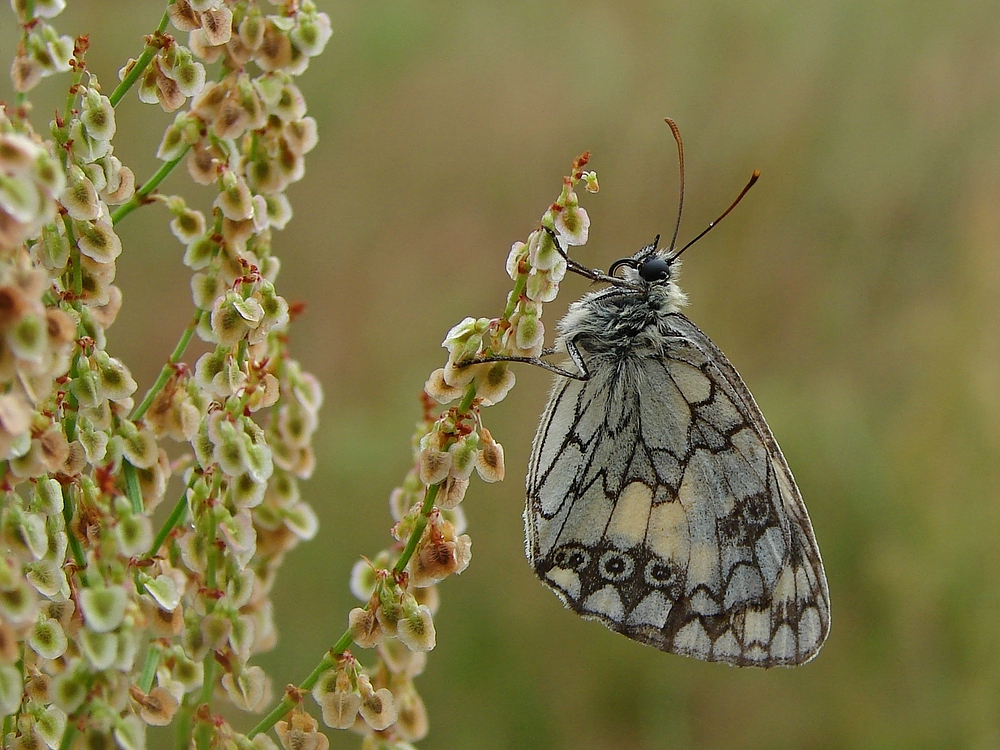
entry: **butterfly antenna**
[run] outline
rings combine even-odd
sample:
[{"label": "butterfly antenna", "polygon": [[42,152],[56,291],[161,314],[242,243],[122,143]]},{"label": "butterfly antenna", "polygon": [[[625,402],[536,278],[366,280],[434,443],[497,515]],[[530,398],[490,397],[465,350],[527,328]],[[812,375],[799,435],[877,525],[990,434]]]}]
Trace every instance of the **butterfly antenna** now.
[{"label": "butterfly antenna", "polygon": [[675,228],[671,242],[667,253],[673,252],[679,231],[684,199],[684,159],[682,139],[678,127],[674,121],[669,118],[665,118],[665,122],[669,126],[677,144],[679,171],[679,203]]},{"label": "butterfly antenna", "polygon": [[710,223],[705,229],[669,258],[670,262],[674,260],[678,257],[688,248],[705,235],[733,210],[759,178],[760,174],[760,170],[755,170],[748,182],[730,206],[715,220]]}]

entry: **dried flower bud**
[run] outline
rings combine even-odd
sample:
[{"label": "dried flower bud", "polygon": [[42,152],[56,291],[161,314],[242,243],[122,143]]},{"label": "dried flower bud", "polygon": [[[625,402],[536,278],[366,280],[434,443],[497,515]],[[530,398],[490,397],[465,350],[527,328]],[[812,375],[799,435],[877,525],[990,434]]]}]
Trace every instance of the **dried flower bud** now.
[{"label": "dried flower bud", "polygon": [[349,729],[355,724],[362,701],[360,694],[356,692],[339,690],[325,694],[319,702],[322,709],[323,722],[329,727],[339,729]]},{"label": "dried flower bud", "polygon": [[476,469],[482,479],[487,482],[503,481],[505,472],[503,447],[493,439],[492,434],[484,427],[481,431],[482,449],[477,453],[476,462]]},{"label": "dried flower bud", "polygon": [[428,486],[439,483],[447,477],[451,467],[452,459],[451,454],[434,446],[428,434],[422,441],[419,456],[419,467],[421,481]]},{"label": "dried flower bud", "polygon": [[442,509],[450,510],[456,508],[463,500],[470,483],[469,479],[449,475],[444,484],[435,501],[437,506]]},{"label": "dried flower bud", "polygon": [[253,712],[262,710],[270,700],[269,695],[271,691],[269,679],[261,667],[254,665],[246,668],[236,677],[231,672],[222,676],[222,684],[230,700],[241,710]]},{"label": "dried flower bud", "polygon": [[395,732],[403,739],[412,742],[418,741],[424,738],[429,730],[429,723],[425,706],[418,693],[412,687],[397,695],[397,701],[398,717],[394,727]]},{"label": "dried flower bud", "polygon": [[381,688],[377,691],[373,690],[367,675],[359,675],[358,680],[358,686],[362,700],[359,712],[366,723],[373,729],[377,731],[385,730],[397,720],[397,712],[394,698],[391,692],[386,688]]},{"label": "dried flower bud", "polygon": [[349,616],[349,628],[353,641],[362,648],[371,648],[377,645],[383,637],[382,630],[374,610],[359,608],[351,609]]},{"label": "dried flower bud", "polygon": [[176,697],[163,687],[158,686],[151,689],[148,695],[143,693],[137,686],[133,685],[129,687],[129,695],[139,708],[139,717],[149,726],[165,726],[169,724],[176,713],[180,704]]},{"label": "dried flower bud", "polygon": [[318,730],[318,724],[312,716],[299,709],[292,712],[289,721],[280,721],[275,724],[275,732],[278,736],[284,750],[328,750],[329,744],[328,738]]}]

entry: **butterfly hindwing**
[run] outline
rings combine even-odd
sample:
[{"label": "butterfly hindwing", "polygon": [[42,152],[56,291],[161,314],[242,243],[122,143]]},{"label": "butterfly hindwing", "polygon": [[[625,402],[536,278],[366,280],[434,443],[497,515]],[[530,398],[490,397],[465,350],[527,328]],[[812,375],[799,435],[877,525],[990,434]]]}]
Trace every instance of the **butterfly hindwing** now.
[{"label": "butterfly hindwing", "polygon": [[816,654],[829,628],[828,595],[822,565],[805,507],[786,463],[749,391],[722,352],[686,316],[668,314],[656,347],[637,348],[626,355],[600,353],[587,360],[591,375],[586,381],[558,378],[536,435],[529,469],[525,515],[527,554],[538,576],[580,615],[598,619],[613,630],[666,651],[745,666],[795,665]]}]

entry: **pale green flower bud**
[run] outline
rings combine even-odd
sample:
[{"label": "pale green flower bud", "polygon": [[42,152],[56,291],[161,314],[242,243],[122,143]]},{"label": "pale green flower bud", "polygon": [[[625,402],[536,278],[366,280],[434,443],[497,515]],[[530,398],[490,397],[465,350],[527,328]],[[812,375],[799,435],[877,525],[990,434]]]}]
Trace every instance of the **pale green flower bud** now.
[{"label": "pale green flower bud", "polygon": [[383,638],[382,628],[374,610],[357,607],[351,610],[349,614],[349,631],[354,642],[361,648],[371,648],[377,645]]},{"label": "pale green flower bud", "polygon": [[416,607],[397,623],[397,638],[413,651],[427,652],[434,648],[436,641],[436,633],[430,608],[425,605],[421,605]]},{"label": "pale green flower bud", "polygon": [[287,528],[299,539],[307,541],[315,537],[319,523],[315,512],[311,506],[304,502],[300,502],[284,511],[284,522]]},{"label": "pale green flower bud", "polygon": [[114,534],[122,554],[129,557],[138,557],[148,552],[153,540],[152,524],[150,519],[143,515],[133,515],[129,512],[120,514],[118,521],[114,527]]},{"label": "pale green flower bud", "polygon": [[83,616],[88,628],[97,633],[106,633],[118,627],[123,620],[127,604],[126,591],[122,588],[89,587],[84,589],[80,592],[79,600]]},{"label": "pale green flower bud", "polygon": [[502,445],[493,440],[492,434],[484,427],[481,431],[482,443],[482,449],[476,455],[476,469],[482,479],[487,482],[493,482],[502,481],[505,473],[504,462],[504,454]]},{"label": "pale green flower bud", "polygon": [[425,384],[424,389],[426,393],[440,403],[445,404],[458,398],[462,395],[462,388],[451,386],[445,379],[445,371],[442,367],[432,372]]},{"label": "pale green flower bud", "polygon": [[130,397],[138,388],[137,384],[124,364],[116,358],[111,357],[104,351],[98,350],[91,356],[91,367],[96,373],[99,396],[115,401],[123,401]]},{"label": "pale green flower bud", "polygon": [[290,33],[291,41],[300,52],[309,57],[314,57],[321,54],[327,42],[333,34],[329,16],[322,12],[309,14],[301,11],[298,16],[299,23]]},{"label": "pale green flower bud", "polygon": [[64,632],[58,621],[43,617],[35,623],[28,641],[29,646],[40,656],[45,659],[52,660],[59,658],[66,652],[68,641]]},{"label": "pale green flower bud", "polygon": [[100,219],[92,222],[75,222],[74,226],[78,234],[78,244],[80,252],[98,263],[111,264],[122,252],[121,240],[114,231],[110,222]]},{"label": "pale green flower bud", "polygon": [[89,136],[96,140],[111,141],[116,131],[115,113],[108,97],[101,94],[94,88],[87,88],[82,98],[82,110],[80,118]]},{"label": "pale green flower bud", "polygon": [[[25,579],[41,594],[46,597],[69,596],[70,592],[68,581],[65,572],[61,566],[65,556],[64,552],[49,558],[25,564]],[[65,533],[60,537],[65,540]],[[61,545],[65,547],[65,541]]]},{"label": "pale green flower bud", "polygon": [[551,302],[557,296],[558,290],[558,283],[554,280],[550,274],[533,268],[528,276],[525,288],[525,293],[528,298],[537,302]]},{"label": "pale green flower bud", "polygon": [[[50,695],[54,704],[65,713],[72,714],[81,706],[86,697],[89,690],[90,676],[86,671],[75,667],[82,666],[80,661],[72,662],[67,669],[53,677],[50,687]],[[20,686],[20,676],[18,673],[18,685]],[[20,687],[17,694],[20,699]]]},{"label": "pale green flower bud", "polygon": [[587,242],[590,223],[590,218],[586,211],[578,205],[575,193],[570,192],[572,202],[568,201],[566,206],[555,215],[554,227],[563,246],[582,245]]},{"label": "pale green flower bud", "polygon": [[476,395],[491,404],[496,404],[503,400],[516,383],[516,377],[506,362],[493,362],[483,367],[475,377]]},{"label": "pale green flower bud", "polygon": [[86,176],[81,168],[72,164],[67,171],[67,186],[60,197],[60,201],[71,218],[78,220],[95,220],[99,218],[101,211],[97,190],[91,180]]},{"label": "pale green flower bud", "polygon": [[82,651],[93,670],[102,671],[112,666],[118,654],[119,644],[119,639],[114,633],[96,632],[91,630],[84,629],[78,636]]}]

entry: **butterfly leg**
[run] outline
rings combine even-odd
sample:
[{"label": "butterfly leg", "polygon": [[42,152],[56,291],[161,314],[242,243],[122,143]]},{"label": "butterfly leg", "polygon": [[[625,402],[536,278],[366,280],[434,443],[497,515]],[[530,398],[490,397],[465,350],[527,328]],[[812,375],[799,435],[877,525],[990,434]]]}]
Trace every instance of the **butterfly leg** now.
[{"label": "butterfly leg", "polygon": [[582,356],[572,339],[565,342],[566,351],[575,365],[579,368],[579,373],[556,366],[540,358],[557,353],[555,348],[544,349],[539,357],[494,356],[479,358],[459,363],[455,366],[461,368],[473,365],[495,362],[514,362],[534,365],[558,375],[580,381],[586,381],[590,379],[590,373]]},{"label": "butterfly leg", "polygon": [[545,228],[545,230],[550,236],[555,246],[558,253],[563,257],[567,264],[567,269],[594,282],[598,282],[609,283],[618,286],[627,286],[628,284],[622,278],[613,276],[606,273],[599,269],[591,269],[570,258],[567,253],[561,246],[555,233],[551,229]]}]

